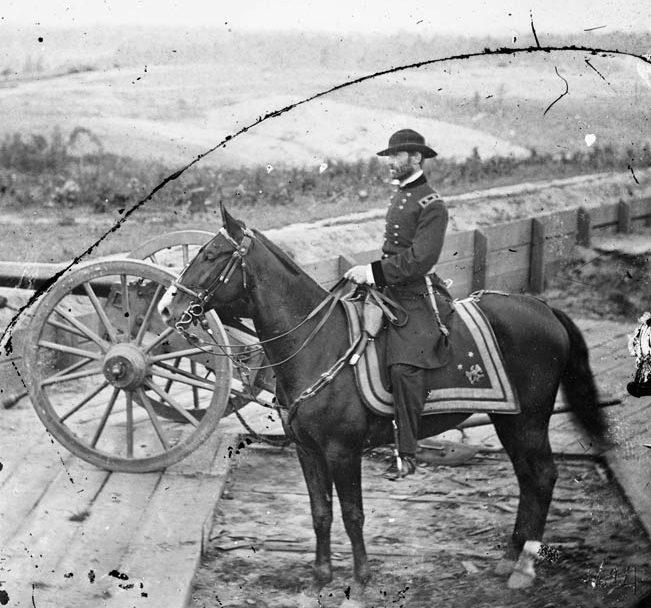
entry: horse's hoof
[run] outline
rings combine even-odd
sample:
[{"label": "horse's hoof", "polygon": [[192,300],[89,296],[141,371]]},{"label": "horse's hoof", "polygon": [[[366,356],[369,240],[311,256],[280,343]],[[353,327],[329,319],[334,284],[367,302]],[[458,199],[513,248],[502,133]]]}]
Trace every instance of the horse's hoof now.
[{"label": "horse's hoof", "polygon": [[535,578],[535,573],[519,570],[514,570],[508,580],[507,584],[508,588],[513,589],[523,589],[531,586]]},{"label": "horse's hoof", "polygon": [[367,586],[371,579],[371,573],[368,568],[364,568],[355,574],[355,580],[357,585],[361,586],[362,590]]},{"label": "horse's hoof", "polygon": [[314,566],[313,569],[314,581],[313,586],[318,590],[319,590],[328,584],[333,580],[332,571],[331,567],[328,564],[323,566]]},{"label": "horse's hoof", "polygon": [[536,540],[529,540],[524,543],[522,551],[507,584],[510,589],[521,589],[526,588],[533,584],[535,577],[535,560],[539,557],[541,546],[541,542]]}]

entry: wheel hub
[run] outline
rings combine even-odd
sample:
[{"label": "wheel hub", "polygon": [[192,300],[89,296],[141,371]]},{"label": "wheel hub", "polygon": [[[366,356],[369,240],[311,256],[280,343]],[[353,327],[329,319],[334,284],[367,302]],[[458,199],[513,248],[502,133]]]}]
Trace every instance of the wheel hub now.
[{"label": "wheel hub", "polygon": [[121,343],[111,347],[105,357],[103,365],[103,373],[106,379],[114,386],[118,388],[133,390],[143,385],[147,369],[147,362],[143,353],[137,346],[127,343]]}]

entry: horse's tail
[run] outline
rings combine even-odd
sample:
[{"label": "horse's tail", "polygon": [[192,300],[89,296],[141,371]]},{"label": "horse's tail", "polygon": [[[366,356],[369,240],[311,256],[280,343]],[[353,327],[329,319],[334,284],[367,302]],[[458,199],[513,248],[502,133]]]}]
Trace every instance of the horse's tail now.
[{"label": "horse's tail", "polygon": [[589,362],[588,347],[580,330],[567,314],[559,310],[552,308],[554,314],[564,327],[570,340],[570,349],[568,361],[561,379],[562,388],[566,399],[572,410],[587,431],[600,442],[605,439],[607,427],[605,419],[598,403],[598,393],[593,374]]}]

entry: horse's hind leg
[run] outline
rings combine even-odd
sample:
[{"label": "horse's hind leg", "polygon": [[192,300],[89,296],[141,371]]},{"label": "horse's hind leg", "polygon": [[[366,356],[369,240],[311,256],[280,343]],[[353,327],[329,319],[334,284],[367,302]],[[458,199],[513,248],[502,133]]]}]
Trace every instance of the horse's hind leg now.
[{"label": "horse's hind leg", "polygon": [[361,451],[353,450],[337,444],[329,446],[327,453],[328,460],[340,503],[344,525],[352,546],[355,580],[363,586],[370,580],[370,574],[363,535],[364,518],[361,481]]},{"label": "horse's hind leg", "polygon": [[558,475],[549,442],[547,422],[534,427],[531,422],[525,427],[516,420],[521,416],[508,418],[496,415],[493,420],[498,436],[511,460],[519,483],[520,493],[518,510],[512,538],[513,548],[519,553],[527,540],[540,541],[542,538],[555,483]]},{"label": "horse's hind leg", "polygon": [[324,586],[332,580],[331,554],[330,539],[332,519],[332,479],[326,461],[320,453],[304,448],[299,445],[297,447],[297,452],[308,490],[310,500],[313,525],[316,537],[316,556],[314,566],[314,575],[317,586]]}]

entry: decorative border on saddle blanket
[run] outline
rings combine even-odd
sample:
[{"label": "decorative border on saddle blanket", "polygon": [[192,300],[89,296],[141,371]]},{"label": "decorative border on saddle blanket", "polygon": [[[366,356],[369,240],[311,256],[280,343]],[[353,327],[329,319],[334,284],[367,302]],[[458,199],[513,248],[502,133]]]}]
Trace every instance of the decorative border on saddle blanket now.
[{"label": "decorative border on saddle blanket", "polygon": [[[491,413],[520,414],[520,405],[506,373],[494,333],[487,320],[473,298],[454,301],[455,309],[460,318],[467,326],[475,342],[477,350],[484,364],[484,370],[491,384],[491,388],[457,387],[430,390],[422,415],[448,413]],[[369,408],[377,414],[390,416],[394,414],[393,395],[386,390],[381,380],[378,355],[375,341],[371,342],[365,350],[355,368],[355,375],[361,395]],[[360,334],[360,322],[354,304],[342,300],[348,316],[350,340],[355,341]]]}]

